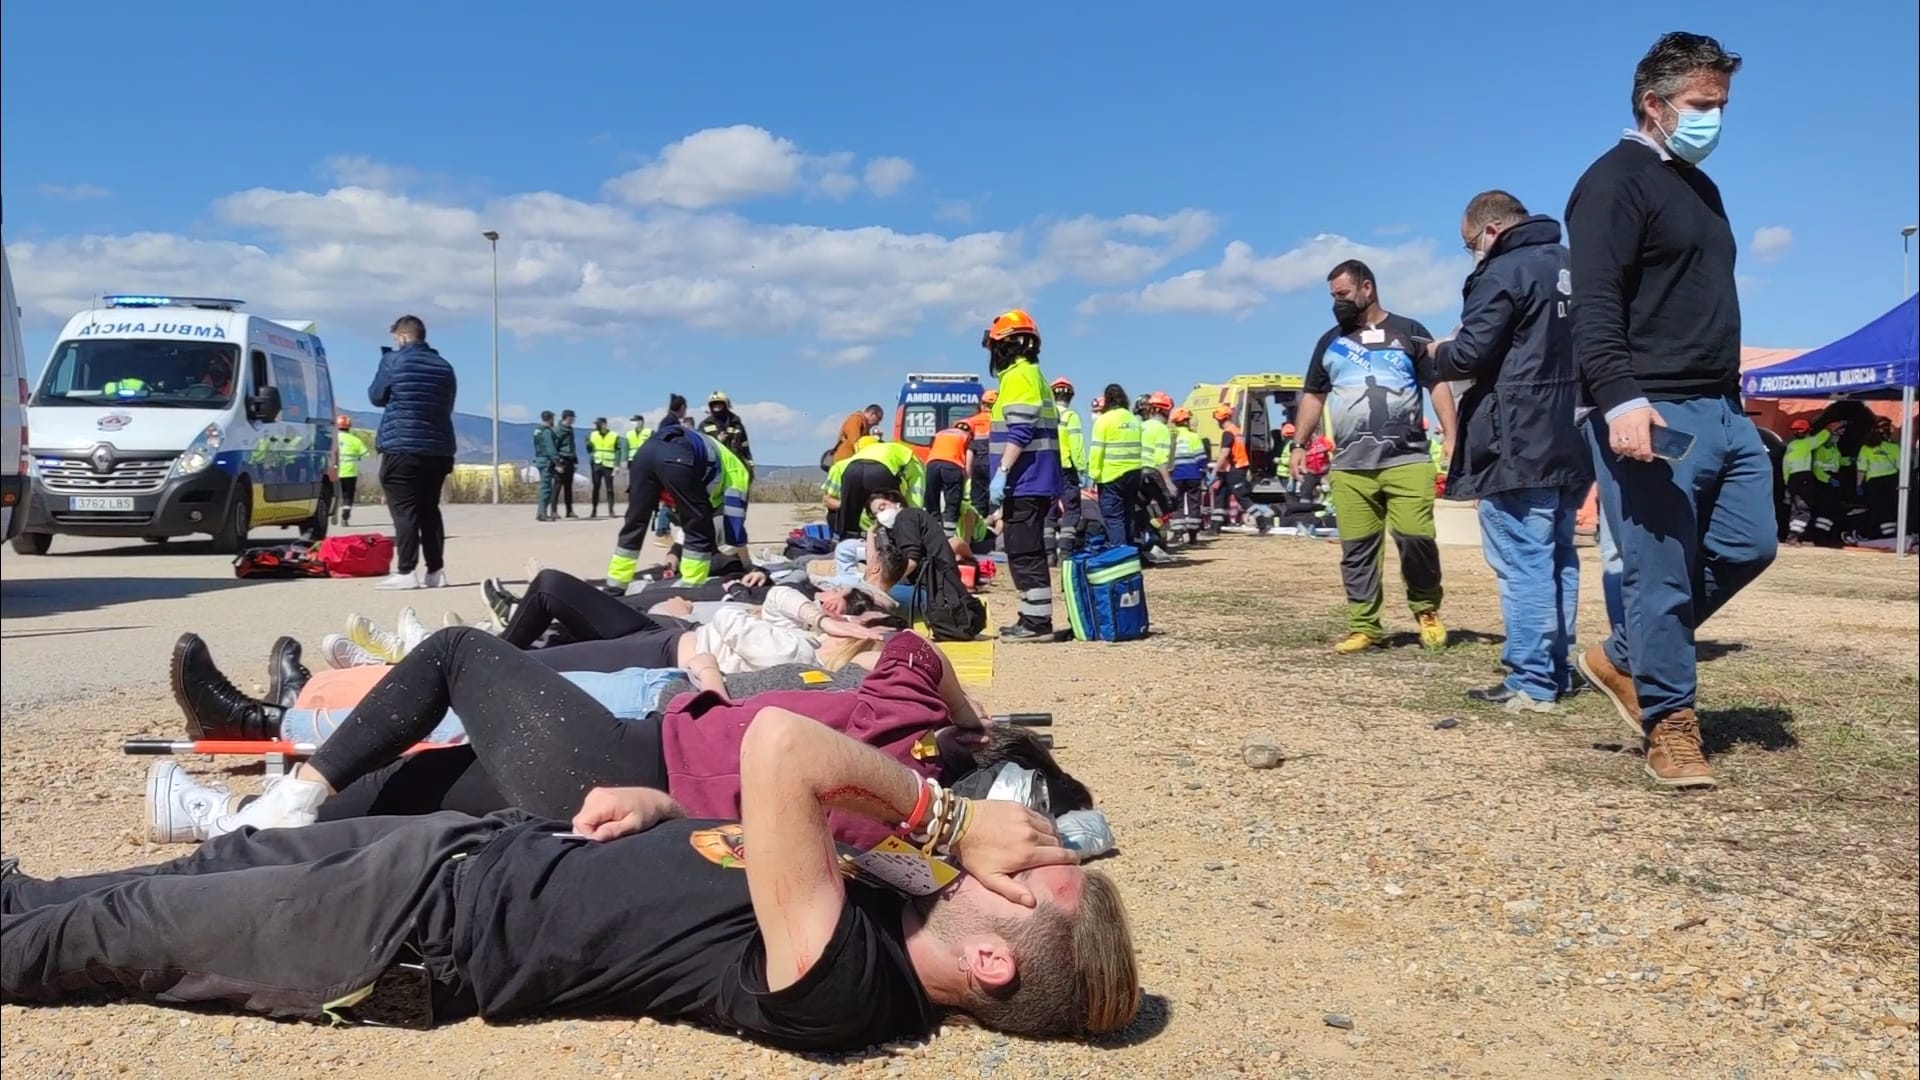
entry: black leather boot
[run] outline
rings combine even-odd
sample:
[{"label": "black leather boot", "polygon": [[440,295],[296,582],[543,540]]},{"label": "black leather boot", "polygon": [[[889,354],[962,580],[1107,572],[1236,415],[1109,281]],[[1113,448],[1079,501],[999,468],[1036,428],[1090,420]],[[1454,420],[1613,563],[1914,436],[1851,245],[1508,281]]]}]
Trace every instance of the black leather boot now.
[{"label": "black leather boot", "polygon": [[302,648],[298,641],[289,636],[281,636],[274,642],[269,659],[268,703],[291,709],[296,705],[298,695],[311,677],[311,672],[302,662]]},{"label": "black leather boot", "polygon": [[187,633],[178,638],[172,657],[170,679],[175,700],[185,716],[187,736],[192,739],[247,740],[270,740],[278,737],[284,711],[282,707],[248,697],[232,684],[217,668],[205,643],[197,634]]}]

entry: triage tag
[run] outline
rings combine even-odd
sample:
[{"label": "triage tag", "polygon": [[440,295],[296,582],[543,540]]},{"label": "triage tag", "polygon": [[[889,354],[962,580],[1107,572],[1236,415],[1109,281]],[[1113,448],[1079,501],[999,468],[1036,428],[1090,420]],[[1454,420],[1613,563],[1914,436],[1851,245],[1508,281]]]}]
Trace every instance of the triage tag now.
[{"label": "triage tag", "polygon": [[910,753],[915,760],[924,761],[935,759],[941,754],[935,732],[929,731],[919,738],[912,747]]},{"label": "triage tag", "polygon": [[824,671],[810,670],[800,673],[801,681],[809,685],[816,685],[831,682],[831,675]]},{"label": "triage tag", "polygon": [[888,837],[876,846],[852,859],[852,864],[861,875],[912,896],[927,896],[941,891],[958,878],[960,872],[945,861],[927,856],[898,837]]}]

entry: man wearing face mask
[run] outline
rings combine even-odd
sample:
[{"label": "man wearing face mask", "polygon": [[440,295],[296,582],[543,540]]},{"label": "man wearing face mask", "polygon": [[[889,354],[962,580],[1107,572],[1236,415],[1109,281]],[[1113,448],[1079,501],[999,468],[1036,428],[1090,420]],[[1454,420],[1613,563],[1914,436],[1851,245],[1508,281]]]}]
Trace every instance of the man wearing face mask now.
[{"label": "man wearing face mask", "polygon": [[741,417],[732,410],[730,396],[724,391],[715,390],[710,396],[708,403],[708,415],[699,422],[698,430],[718,441],[745,464],[751,477],[754,468],[747,430]]},{"label": "man wearing face mask", "polygon": [[1445,430],[1454,430],[1456,420],[1450,389],[1434,380],[1429,350],[1432,335],[1422,323],[1382,309],[1373,272],[1359,260],[1346,260],[1327,275],[1337,325],[1321,336],[1310,358],[1296,420],[1290,475],[1297,475],[1306,462],[1303,449],[1325,414],[1337,448],[1331,461],[1330,486],[1342,549],[1341,571],[1348,600],[1349,634],[1334,647],[1342,655],[1360,653],[1385,641],[1381,619],[1385,539],[1390,530],[1397,546],[1409,606],[1417,621],[1422,645],[1436,650],[1447,645],[1447,633],[1437,614],[1443,595],[1434,513],[1435,473],[1422,427],[1424,389],[1432,392],[1434,409]]},{"label": "man wearing face mask", "polygon": [[[1731,80],[1743,61],[1709,36],[1678,32],[1663,35],[1635,68],[1631,101],[1636,126],[1587,170],[1571,194],[1566,214],[1572,258],[1574,348],[1585,394],[1594,408],[1588,422],[1595,450],[1601,510],[1623,560],[1624,625],[1579,655],[1579,668],[1611,701],[1646,749],[1645,771],[1662,788],[1713,787],[1696,714],[1695,632],[1701,624],[1771,563],[1777,547],[1771,460],[1739,397],[1740,314],[1735,279],[1735,239],[1719,189],[1698,166],[1717,145]],[[1656,461],[1653,431],[1663,426],[1693,443]]]}]

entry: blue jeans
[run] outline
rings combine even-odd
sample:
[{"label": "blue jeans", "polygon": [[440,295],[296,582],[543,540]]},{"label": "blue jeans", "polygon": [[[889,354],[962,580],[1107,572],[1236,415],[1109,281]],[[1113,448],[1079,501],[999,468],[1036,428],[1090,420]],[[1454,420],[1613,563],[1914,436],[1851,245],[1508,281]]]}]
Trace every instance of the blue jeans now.
[{"label": "blue jeans", "polygon": [[[1624,602],[1621,596],[1623,569],[1619,550],[1606,514],[1603,510],[1597,514],[1597,531],[1596,542],[1602,567],[1602,589],[1610,637],[1624,634]],[[1594,456],[1597,477],[1606,470],[1606,458],[1612,454],[1607,445],[1608,433],[1604,422],[1597,419],[1584,423],[1590,448]]]},{"label": "blue jeans", "polygon": [[[669,683],[685,676],[680,669],[631,668],[609,673],[587,671],[561,672],[562,676],[584,690],[618,719],[635,720],[665,705],[659,696]],[[286,711],[281,726],[281,738],[294,742],[323,743],[351,717],[351,710],[341,711],[294,708]],[[457,742],[464,739],[465,729],[458,715],[449,710],[445,717],[423,741],[433,743]]]},{"label": "blue jeans", "polygon": [[1585,492],[1569,488],[1536,487],[1506,491],[1480,498],[1478,510],[1485,556],[1497,579],[1506,638],[1500,659],[1509,672],[1503,684],[1510,690],[1540,701],[1552,701],[1572,688],[1571,659],[1575,642],[1580,563],[1574,545],[1576,517]]},{"label": "blue jeans", "polygon": [[1135,544],[1138,538],[1135,523],[1139,498],[1140,473],[1136,471],[1124,475],[1114,480],[1098,483],[1098,501],[1108,546]]},{"label": "blue jeans", "polygon": [[[1772,465],[1755,427],[1736,399],[1696,398],[1653,405],[1669,426],[1696,438],[1682,461],[1636,462],[1603,451],[1599,456],[1600,508],[1620,552],[1624,633],[1614,633],[1605,645],[1614,666],[1632,675],[1645,723],[1696,706],[1695,631],[1774,560],[1777,547]],[[1597,414],[1589,421],[1605,426]]]}]

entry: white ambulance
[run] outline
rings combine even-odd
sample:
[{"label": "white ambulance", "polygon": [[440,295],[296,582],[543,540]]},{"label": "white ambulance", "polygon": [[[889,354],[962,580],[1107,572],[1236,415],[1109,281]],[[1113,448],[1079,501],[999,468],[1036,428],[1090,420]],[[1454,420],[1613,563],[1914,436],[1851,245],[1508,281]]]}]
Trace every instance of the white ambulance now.
[{"label": "white ambulance", "polygon": [[241,301],[214,298],[122,295],[103,298],[103,306],[75,314],[62,332],[29,403],[31,497],[24,532],[13,541],[17,552],[46,555],[56,534],[142,538],[155,543],[195,534],[211,535],[222,553],[242,551],[252,528],[295,525],[308,540],[325,536],[333,491],[334,401],[325,351],[310,322],[274,320],[240,312]]}]

